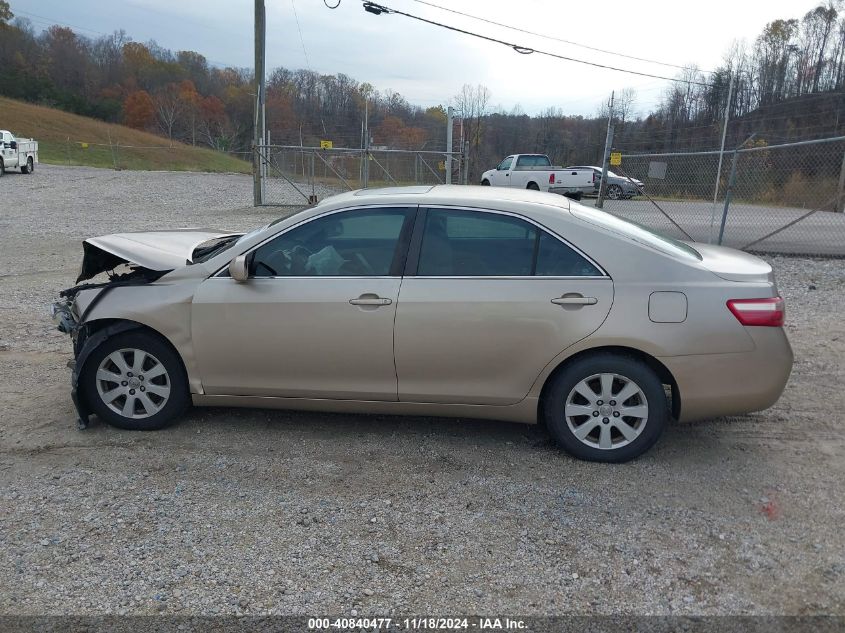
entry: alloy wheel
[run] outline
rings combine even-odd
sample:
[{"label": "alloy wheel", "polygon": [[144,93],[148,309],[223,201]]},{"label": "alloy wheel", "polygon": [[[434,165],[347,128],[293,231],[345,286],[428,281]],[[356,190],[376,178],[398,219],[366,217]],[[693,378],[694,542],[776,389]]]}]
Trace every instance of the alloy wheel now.
[{"label": "alloy wheel", "polygon": [[569,429],[578,440],[589,447],[605,450],[616,449],[631,443],[639,437],[645,428],[648,420],[648,404],[645,394],[638,384],[624,376],[612,373],[601,373],[592,375],[580,381],[572,388],[565,402],[564,415]]},{"label": "alloy wheel", "polygon": [[105,357],[100,364],[96,373],[96,385],[97,391],[104,404],[123,417],[137,419],[150,417],[161,411],[170,397],[171,383],[169,375],[164,365],[154,355],[139,349],[129,348],[116,350]]}]

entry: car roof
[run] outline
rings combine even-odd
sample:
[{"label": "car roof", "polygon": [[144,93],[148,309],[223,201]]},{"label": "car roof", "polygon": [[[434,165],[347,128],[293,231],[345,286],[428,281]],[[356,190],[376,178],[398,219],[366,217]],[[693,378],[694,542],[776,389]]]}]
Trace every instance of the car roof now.
[{"label": "car roof", "polygon": [[514,204],[527,203],[539,204],[569,210],[569,199],[560,195],[525,189],[469,185],[436,185],[427,186],[390,187],[375,189],[363,189],[341,194],[324,199],[316,206],[314,210],[328,210],[335,207],[375,204],[415,204],[448,205],[474,207],[506,208]]}]

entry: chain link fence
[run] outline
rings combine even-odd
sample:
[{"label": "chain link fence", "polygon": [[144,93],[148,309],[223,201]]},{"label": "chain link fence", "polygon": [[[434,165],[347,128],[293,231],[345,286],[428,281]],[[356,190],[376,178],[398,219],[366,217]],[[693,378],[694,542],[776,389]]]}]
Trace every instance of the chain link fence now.
[{"label": "chain link fence", "polygon": [[454,152],[417,150],[330,148],[272,145],[263,145],[258,148],[259,173],[261,184],[261,203],[265,205],[291,205],[292,191],[296,202],[310,203],[327,195],[359,189],[392,186],[445,184],[451,156],[452,183],[463,183],[466,177],[461,154]]},{"label": "chain link fence", "polygon": [[752,139],[741,149],[726,151],[721,162],[719,152],[622,155],[622,166],[610,168],[619,176],[643,181],[643,194],[620,200],[604,200],[604,210],[622,216],[679,238],[720,244],[755,252],[834,256],[845,256],[845,136],[822,140],[770,146]]}]

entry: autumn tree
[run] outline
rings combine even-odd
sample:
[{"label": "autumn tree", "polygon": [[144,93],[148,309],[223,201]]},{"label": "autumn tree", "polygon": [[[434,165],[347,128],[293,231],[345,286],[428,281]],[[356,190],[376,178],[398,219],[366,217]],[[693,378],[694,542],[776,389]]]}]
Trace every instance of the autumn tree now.
[{"label": "autumn tree", "polygon": [[181,112],[185,119],[187,125],[190,129],[191,141],[192,146],[196,144],[197,122],[201,97],[197,91],[193,82],[189,80],[184,80],[179,85],[179,93],[178,97],[182,105]]},{"label": "autumn tree", "polygon": [[123,119],[125,124],[136,129],[145,129],[149,127],[155,118],[156,112],[155,104],[151,96],[145,90],[137,90],[130,93],[123,102]]}]

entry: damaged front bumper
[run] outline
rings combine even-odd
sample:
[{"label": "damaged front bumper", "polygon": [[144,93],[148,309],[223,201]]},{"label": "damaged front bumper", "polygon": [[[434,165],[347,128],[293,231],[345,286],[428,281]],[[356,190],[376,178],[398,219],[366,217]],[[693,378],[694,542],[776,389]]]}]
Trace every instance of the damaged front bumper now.
[{"label": "damaged front bumper", "polygon": [[72,305],[70,301],[67,300],[53,303],[50,309],[51,318],[59,331],[73,336],[78,328],[78,321],[73,311]]},{"label": "damaged front bumper", "polygon": [[73,299],[65,298],[52,304],[49,311],[52,319],[58,330],[69,335],[73,341],[74,359],[68,361],[67,366],[72,370],[71,387],[71,397],[78,415],[77,425],[80,430],[87,428],[89,417],[91,413],[79,397],[78,388],[79,376],[77,371],[80,345],[80,324],[73,308]]}]

